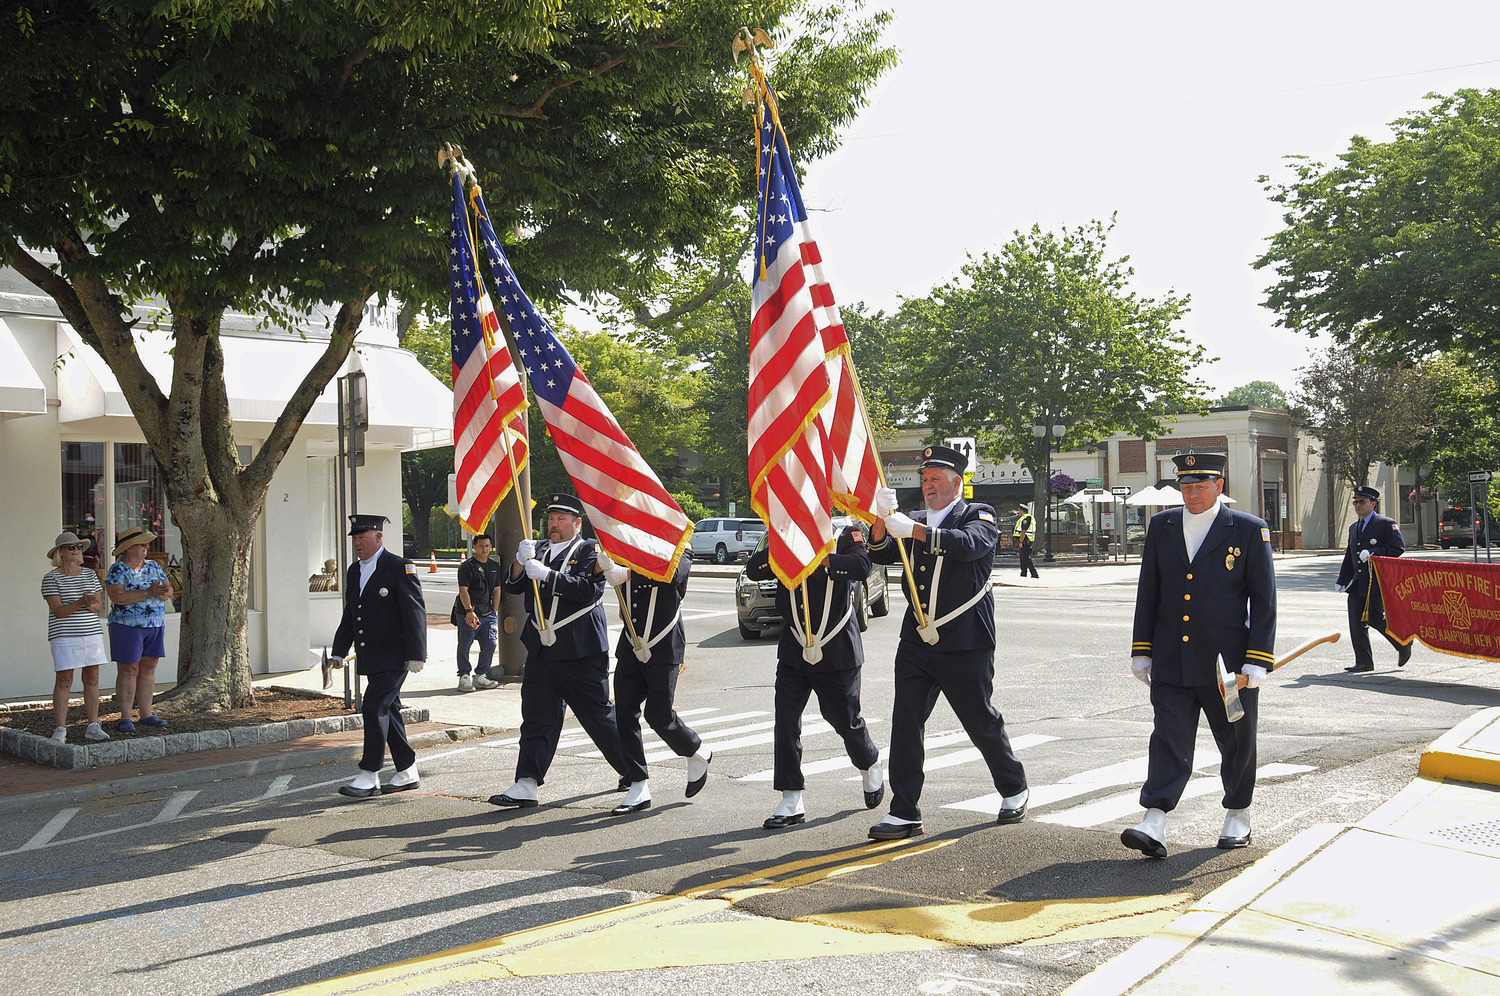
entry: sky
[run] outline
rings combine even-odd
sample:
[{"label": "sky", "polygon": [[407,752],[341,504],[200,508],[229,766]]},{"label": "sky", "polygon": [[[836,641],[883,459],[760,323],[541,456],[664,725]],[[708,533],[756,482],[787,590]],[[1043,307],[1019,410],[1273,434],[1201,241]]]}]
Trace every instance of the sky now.
[{"label": "sky", "polygon": [[1288,154],[1332,163],[1354,135],[1386,140],[1389,122],[1424,106],[1427,93],[1500,86],[1500,3],[1261,1],[1255,4],[1181,3],[1014,3],[995,0],[888,0],[871,6],[895,13],[885,38],[902,53],[834,154],[809,165],[803,190],[837,299],[889,310],[956,275],[967,254],[996,249],[1021,228],[1059,229],[1118,214],[1110,253],[1131,258],[1137,291],[1151,297],[1173,288],[1193,300],[1183,328],[1217,360],[1198,371],[1215,395],[1253,380],[1271,380],[1289,389],[1317,341],[1275,327],[1276,314],[1260,306],[1273,275],[1250,267],[1281,222],[1258,177],[1289,179]]}]

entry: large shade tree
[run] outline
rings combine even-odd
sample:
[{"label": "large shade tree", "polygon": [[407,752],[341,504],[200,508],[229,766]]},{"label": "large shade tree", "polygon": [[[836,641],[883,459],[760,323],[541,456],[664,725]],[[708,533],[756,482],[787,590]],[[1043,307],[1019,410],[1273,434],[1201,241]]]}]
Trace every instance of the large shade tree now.
[{"label": "large shade tree", "polygon": [[1272,200],[1284,207],[1284,226],[1255,265],[1276,274],[1265,304],[1281,314],[1280,325],[1312,334],[1327,333],[1340,343],[1357,342],[1365,357],[1416,360],[1444,350],[1462,350],[1494,369],[1500,364],[1500,122],[1500,90],[1465,90],[1446,96],[1433,96],[1429,107],[1391,123],[1395,137],[1383,143],[1356,136],[1336,164],[1326,165],[1297,157],[1294,180],[1281,184],[1262,177]]},{"label": "large shade tree", "polygon": [[1188,299],[1169,291],[1159,299],[1145,297],[1131,287],[1133,272],[1126,258],[1109,258],[1106,225],[1097,221],[1068,230],[1019,232],[995,253],[985,253],[962,266],[960,278],[905,304],[901,350],[908,403],[932,428],[933,437],[976,436],[983,451],[995,458],[1012,457],[1031,470],[1038,509],[1047,503],[1046,453],[1033,435],[1033,426],[1067,426],[1062,444],[1086,448],[1119,431],[1148,439],[1161,435],[1177,413],[1205,411],[1204,385],[1195,379],[1193,369],[1205,360],[1205,352],[1179,327]]},{"label": "large shade tree", "polygon": [[[167,499],[183,535],[185,586],[176,696],[178,708],[241,706],[251,700],[246,604],[250,541],[270,481],[312,405],[350,350],[372,296],[436,303],[446,292],[448,189],[435,166],[438,145],[459,142],[483,172],[491,215],[533,297],[612,294],[643,286],[662,265],[716,239],[755,189],[751,134],[727,40],[742,23],[798,36],[773,66],[789,136],[804,149],[827,151],[892,56],[878,44],[883,16],[862,21],[810,0],[687,0],[666,5],[637,0],[491,0],[469,4],[372,3],[367,0],[18,0],[0,20],[0,257],[51,296],[80,337],[110,365],[163,475]],[[317,305],[331,313],[325,346],[248,464],[236,457],[218,330],[230,309],[291,323]],[[172,376],[158,384],[138,354],[140,305],[158,308],[172,337]]]}]

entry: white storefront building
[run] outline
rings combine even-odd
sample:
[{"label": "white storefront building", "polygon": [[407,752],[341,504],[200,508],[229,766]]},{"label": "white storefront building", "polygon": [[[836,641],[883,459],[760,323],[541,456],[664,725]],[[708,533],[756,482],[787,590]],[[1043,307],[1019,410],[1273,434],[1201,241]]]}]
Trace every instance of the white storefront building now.
[{"label": "white storefront building", "polygon": [[[81,530],[91,514],[103,565],[108,565],[114,537],[128,527],[142,525],[163,537],[151,550],[171,567],[182,557],[180,533],[172,521],[156,465],[111,370],[62,318],[54,302],[12,270],[0,268],[0,510],[4,516],[0,547],[7,568],[0,578],[0,699],[50,696],[52,670],[40,581],[50,566],[44,554],[62,529]],[[312,661],[309,650],[330,642],[340,606],[338,592],[310,592],[309,578],[337,555],[347,529],[337,519],[337,386],[331,383],[317,401],[272,480],[253,540],[249,606],[249,651],[255,673],[301,669]],[[401,451],[451,445],[451,392],[397,344],[393,309],[369,306],[355,349],[340,375],[359,368],[367,378],[369,406],[366,464],[357,471],[358,511],[389,516],[387,545],[401,551]],[[242,461],[252,457],[291,394],[327,344],[321,320],[296,330],[264,330],[245,316],[230,315],[221,333],[234,433]],[[142,359],[165,391],[170,384],[170,339],[162,332],[137,336]],[[169,610],[161,680],[170,681],[175,669],[179,616]],[[112,686],[113,668],[105,668],[100,683]]]}]

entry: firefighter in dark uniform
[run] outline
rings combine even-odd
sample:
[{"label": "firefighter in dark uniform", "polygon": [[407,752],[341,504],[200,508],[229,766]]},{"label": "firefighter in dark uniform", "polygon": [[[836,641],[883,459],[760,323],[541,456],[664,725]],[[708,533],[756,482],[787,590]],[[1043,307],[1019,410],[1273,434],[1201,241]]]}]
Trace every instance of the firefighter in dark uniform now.
[{"label": "firefighter in dark uniform", "polygon": [[501,585],[509,593],[523,595],[528,618],[520,636],[528,651],[521,691],[522,722],[515,783],[503,793],[489,798],[493,805],[524,808],[537,806],[537,792],[556,753],[566,708],[571,708],[585,731],[620,776],[644,787],[647,770],[621,753],[614,706],[609,702],[606,618],[603,606],[604,576],[595,569],[597,550],[595,542],[580,536],[583,506],[573,495],[554,494],[547,509],[547,540],[521,540],[510,572]]},{"label": "firefighter in dark uniform", "polygon": [[[366,680],[362,703],[364,749],[356,779],[339,789],[340,794],[356,798],[415,789],[420,784],[414,751],[406,738],[399,695],[408,671],[421,671],[425,663],[427,624],[425,605],[417,569],[411,562],[383,549],[383,515],[350,515],[352,543],[357,560],[348,567],[343,593],[343,613],[332,644],[333,661],[340,665],[353,650],[354,665]],[[397,773],[382,790],[378,775],[388,746]]]},{"label": "firefighter in dark uniform", "polygon": [[[1221,755],[1222,804],[1227,813],[1217,846],[1227,849],[1248,846],[1251,834],[1249,810],[1254,792],[1259,684],[1275,663],[1276,591],[1269,529],[1265,521],[1222,504],[1226,456],[1213,454],[1190,454],[1173,457],[1184,505],[1152,516],[1144,546],[1133,627],[1132,672],[1149,686],[1155,722],[1149,745],[1147,777],[1139,801],[1147,811],[1141,823],[1121,834],[1122,844],[1152,857],[1166,857],[1166,815],[1176,806],[1191,775],[1199,712],[1205,715]],[[1230,723],[1219,684],[1221,661],[1231,683],[1242,673],[1248,684],[1238,692],[1244,716]]]},{"label": "firefighter in dark uniform", "polygon": [[1018,517],[1013,528],[1013,539],[1017,542],[1020,564],[1020,577],[1039,578],[1033,559],[1033,551],[1037,530],[1036,520],[1024,503],[1017,506]]},{"label": "firefighter in dark uniform", "polygon": [[[866,809],[876,807],[884,797],[884,780],[878,753],[861,712],[860,692],[863,649],[852,598],[873,569],[861,525],[844,528],[832,553],[807,576],[805,604],[801,588],[789,589],[777,580],[776,605],[783,619],[775,683],[774,752],[774,788],[782,793],[782,800],[762,826],[776,830],[804,822],[801,728],[803,711],[811,694],[816,694],[821,715],[842,739],[850,761],[860,771]],[[767,547],[753,554],[745,569],[747,578],[758,581],[775,579]]]},{"label": "firefighter in dark uniform", "polygon": [[[646,721],[676,755],[688,758],[687,798],[695,797],[705,786],[712,754],[696,732],[680,719],[674,708],[676,682],[685,658],[685,631],[681,613],[692,563],[691,550],[682,549],[671,581],[662,582],[614,562],[602,549],[597,555],[596,568],[608,583],[620,590],[630,608],[630,626],[624,626],[617,645],[614,684],[617,726],[621,753],[645,769],[646,759],[640,724],[643,702]],[[628,803],[622,802],[618,811],[624,813],[646,808],[651,798],[648,784],[643,784]]]},{"label": "firefighter in dark uniform", "polygon": [[892,805],[884,820],[869,830],[870,838],[898,839],[923,833],[919,800],[923,784],[924,726],[941,692],[986,762],[1001,800],[996,822],[1005,825],[1023,821],[1029,796],[1024,768],[1013,753],[1002,716],[991,703],[996,642],[991,575],[998,535],[994,512],[988,505],[967,502],[961,497],[967,456],[946,446],[925,447],[920,476],[926,508],[907,516],[897,510],[895,492],[887,487],[877,490],[877,507],[884,517],[872,527],[871,557],[879,565],[901,562],[893,536],[908,547],[926,625],[919,624],[908,590],[908,605],[895,658],[895,690],[889,766]]},{"label": "firefighter in dark uniform", "polygon": [[1405,551],[1404,539],[1396,520],[1378,513],[1379,492],[1375,487],[1361,486],[1354,490],[1352,502],[1358,520],[1351,525],[1337,585],[1338,590],[1347,594],[1350,641],[1355,654],[1355,664],[1344,669],[1352,673],[1373,672],[1374,665],[1368,629],[1372,625],[1396,648],[1398,666],[1405,666],[1412,653],[1411,644],[1403,645],[1387,632],[1382,596],[1378,584],[1373,583],[1368,561],[1371,556],[1400,557]]}]

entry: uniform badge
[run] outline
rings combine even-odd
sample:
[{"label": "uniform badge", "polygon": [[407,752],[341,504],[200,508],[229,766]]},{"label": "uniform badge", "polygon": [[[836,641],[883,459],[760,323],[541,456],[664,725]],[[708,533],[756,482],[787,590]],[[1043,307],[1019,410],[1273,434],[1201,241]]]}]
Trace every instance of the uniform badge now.
[{"label": "uniform badge", "polygon": [[1235,565],[1235,559],[1242,554],[1241,548],[1230,548],[1225,558],[1225,564],[1226,570],[1233,570]]},{"label": "uniform badge", "polygon": [[1263,528],[1260,530],[1263,541],[1268,543],[1271,542],[1270,532],[1269,528]]},{"label": "uniform badge", "polygon": [[1184,462],[1186,466],[1191,467],[1195,466],[1196,462],[1195,456],[1191,455],[1185,456]]},{"label": "uniform badge", "polygon": [[849,533],[852,542],[859,543],[864,541],[862,531],[858,529],[851,529]]},{"label": "uniform badge", "polygon": [[405,566],[406,573],[413,575],[417,574],[417,570],[416,565],[408,562]]},{"label": "uniform badge", "polygon": [[1369,546],[1375,546],[1377,543],[1377,539],[1372,537],[1369,541]]},{"label": "uniform badge", "polygon": [[993,514],[985,510],[980,510],[977,515],[980,520],[992,523],[995,521]]},{"label": "uniform badge", "polygon": [[382,597],[387,597],[389,594],[389,589],[384,587],[379,589],[378,594]]}]

